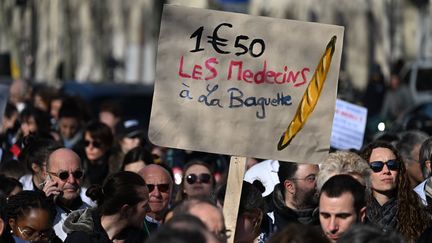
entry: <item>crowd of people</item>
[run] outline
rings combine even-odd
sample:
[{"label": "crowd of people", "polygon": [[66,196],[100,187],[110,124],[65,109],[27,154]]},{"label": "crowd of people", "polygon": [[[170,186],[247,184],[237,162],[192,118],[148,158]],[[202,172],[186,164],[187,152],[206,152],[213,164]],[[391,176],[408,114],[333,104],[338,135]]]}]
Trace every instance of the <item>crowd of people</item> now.
[{"label": "crowd of people", "polygon": [[88,111],[88,105],[82,98],[68,96],[48,87],[31,88],[24,80],[15,80],[10,89],[10,98],[4,113],[0,134],[1,149],[0,178],[0,242],[136,242],[140,243],[171,242],[211,242],[224,243],[229,240],[238,243],[269,242],[432,242],[432,180],[431,176],[432,138],[420,131],[403,131],[396,136],[379,138],[365,145],[361,151],[332,151],[318,166],[307,161],[293,162],[249,158],[242,188],[235,229],[226,229],[223,210],[226,194],[227,156],[165,148],[151,144],[146,137],[146,130],[140,120],[123,117],[120,107],[108,102],[101,105],[96,115]]}]

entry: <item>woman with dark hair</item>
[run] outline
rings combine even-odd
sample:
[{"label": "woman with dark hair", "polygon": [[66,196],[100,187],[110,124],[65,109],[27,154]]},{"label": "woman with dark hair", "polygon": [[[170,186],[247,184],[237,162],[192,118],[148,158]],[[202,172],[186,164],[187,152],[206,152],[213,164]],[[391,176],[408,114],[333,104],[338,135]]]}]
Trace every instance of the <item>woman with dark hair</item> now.
[{"label": "woman with dark hair", "polygon": [[15,195],[23,190],[22,184],[16,179],[15,178],[7,177],[2,174],[0,174],[0,196],[2,196],[9,197]]},{"label": "woman with dark hair", "polygon": [[84,139],[85,153],[84,160],[85,182],[87,185],[98,184],[102,184],[104,180],[110,172],[109,167],[110,169],[109,162],[113,140],[113,135],[111,129],[105,124],[99,121],[92,121],[85,126],[84,135]]},{"label": "woman with dark hair", "polygon": [[185,165],[183,169],[183,178],[176,196],[176,201],[181,201],[189,197],[194,196],[212,196],[214,190],[215,182],[212,170],[208,164],[199,160],[192,160]]},{"label": "woman with dark hair", "polygon": [[59,148],[61,148],[61,144],[52,139],[45,138],[41,138],[33,135],[30,135],[24,138],[24,147],[19,157],[19,161],[26,165],[27,169],[32,173],[22,176],[19,180],[22,184],[24,190],[42,190],[45,181],[47,177],[46,167],[46,163],[51,152]]},{"label": "woman with dark hair", "polygon": [[122,171],[109,176],[102,187],[98,185],[94,185],[87,190],[87,195],[92,199],[97,201],[98,207],[94,209],[88,209],[72,212],[65,221],[63,228],[68,235],[64,243],[73,243],[78,242],[82,243],[101,242],[112,242],[117,240],[127,242],[143,242],[144,237],[142,228],[145,216],[148,211],[148,197],[149,193],[146,185],[142,177],[135,173]]},{"label": "woman with dark hair", "polygon": [[44,193],[39,191],[23,191],[10,197],[7,202],[5,210],[8,224],[8,231],[10,231],[15,242],[62,242],[55,234],[53,229],[53,225],[56,213],[56,209],[51,198],[46,197]]},{"label": "woman with dark hair", "polygon": [[123,160],[123,163],[121,169],[123,171],[129,171],[137,173],[143,168],[147,165],[152,164],[154,163],[153,158],[153,157],[150,151],[145,148],[141,146],[139,146],[132,149],[128,152],[126,154]]},{"label": "woman with dark hair", "polygon": [[27,106],[20,114],[20,118],[19,118],[21,125],[21,136],[24,137],[30,134],[30,133],[38,135],[38,136],[51,138],[51,124],[50,115],[46,112],[32,106]]},{"label": "woman with dark hair", "polygon": [[421,205],[418,198],[410,187],[407,172],[398,151],[389,143],[380,141],[376,141],[369,144],[362,150],[361,155],[369,164],[372,171],[370,178],[371,180],[371,191],[367,197],[367,209],[366,222],[377,226],[385,231],[392,230],[396,230],[404,236],[407,241],[411,242],[416,240],[425,229],[429,226],[431,222]]},{"label": "woman with dark hair", "polygon": [[14,142],[15,142],[9,149],[10,154],[6,156],[16,159],[20,154],[24,146],[24,141],[25,137],[31,134],[35,136],[49,139],[53,139],[55,134],[54,132],[51,133],[50,117],[48,113],[31,106],[27,106],[21,113],[19,119],[20,125],[20,129]]}]

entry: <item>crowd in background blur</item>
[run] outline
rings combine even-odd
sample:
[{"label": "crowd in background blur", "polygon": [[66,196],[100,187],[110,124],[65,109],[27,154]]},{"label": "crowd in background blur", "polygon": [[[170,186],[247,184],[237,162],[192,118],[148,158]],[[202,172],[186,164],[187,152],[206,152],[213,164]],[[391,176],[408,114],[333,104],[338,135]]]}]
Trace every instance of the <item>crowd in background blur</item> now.
[{"label": "crowd in background blur", "polygon": [[[430,1],[393,0],[380,2],[359,0],[352,2],[333,0],[325,7],[315,1],[266,1],[258,0],[170,1],[129,0],[124,6],[117,1],[95,2],[92,6],[88,1],[19,1],[5,0],[0,3],[1,16],[0,26],[5,26],[13,19],[20,19],[9,28],[0,29],[0,51],[7,49],[11,52],[7,66],[13,67],[5,74],[13,77],[7,96],[0,131],[0,242],[169,242],[235,242],[239,243],[270,242],[432,242],[432,135],[420,127],[397,127],[396,123],[416,102],[401,73],[405,65],[403,57],[426,59],[432,46],[425,35],[418,34],[419,47],[413,47],[413,35],[406,34],[407,30],[429,28],[425,23],[429,17],[426,10],[431,8]],[[227,229],[224,209],[230,156],[162,147],[151,143],[147,136],[147,124],[139,117],[124,116],[124,108],[111,99],[95,106],[81,96],[68,94],[57,88],[60,80],[75,79],[83,81],[120,80],[150,84],[154,81],[154,48],[157,41],[157,23],[164,2],[276,17],[340,24],[346,27],[343,58],[338,93],[339,97],[366,107],[368,112],[365,142],[362,150],[338,151],[331,148],[328,157],[318,165],[303,161],[295,162],[247,158],[247,170],[243,182],[235,229]],[[29,27],[19,35],[14,33],[33,19],[40,19],[35,26],[51,26],[34,35]],[[65,32],[80,33],[64,43],[65,51],[58,44],[64,37],[57,32],[61,23],[66,25]],[[404,6],[420,11],[417,25],[409,21],[412,11],[401,11]],[[379,122],[385,122],[393,131],[385,133],[375,133]],[[99,11],[113,14],[112,22],[91,15]],[[49,18],[62,21],[45,22],[46,9],[50,9]],[[77,12],[82,13],[76,26],[71,20]],[[138,23],[145,23],[142,33],[136,35]],[[97,24],[111,31],[106,33],[96,28]],[[5,48],[5,42],[14,43],[13,48]],[[33,44],[40,44],[37,54],[34,48]],[[47,80],[50,85],[41,84],[40,80]],[[147,12],[145,21],[139,16]],[[5,29],[8,35],[1,35]]]}]

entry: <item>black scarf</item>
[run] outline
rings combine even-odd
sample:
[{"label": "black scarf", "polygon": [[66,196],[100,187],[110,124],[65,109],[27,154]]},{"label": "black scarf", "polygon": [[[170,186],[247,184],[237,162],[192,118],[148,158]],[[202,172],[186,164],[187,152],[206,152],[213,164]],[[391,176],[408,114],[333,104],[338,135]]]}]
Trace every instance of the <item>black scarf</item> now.
[{"label": "black scarf", "polygon": [[391,199],[383,205],[381,206],[373,196],[370,205],[368,205],[366,222],[380,227],[384,231],[388,231],[395,230],[397,225],[397,219],[396,215],[397,209],[397,201],[395,197]]}]

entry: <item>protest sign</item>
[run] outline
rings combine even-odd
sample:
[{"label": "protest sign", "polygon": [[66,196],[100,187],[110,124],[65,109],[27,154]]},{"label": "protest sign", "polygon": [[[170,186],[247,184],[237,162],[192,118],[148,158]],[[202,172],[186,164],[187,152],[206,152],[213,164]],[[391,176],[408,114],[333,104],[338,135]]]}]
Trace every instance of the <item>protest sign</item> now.
[{"label": "protest sign", "polygon": [[344,27],[312,23],[252,16],[241,14],[166,5],[163,12],[158,49],[155,87],[149,132],[150,141],[162,146],[215,153],[311,163],[319,163],[326,155],[330,146],[330,135],[334,112]]},{"label": "protest sign", "polygon": [[360,150],[363,145],[363,142],[366,124],[367,116],[367,109],[361,106],[356,105],[339,99],[337,99],[336,103],[336,107],[331,137],[331,146],[337,149],[346,150],[351,149],[355,149]]},{"label": "protest sign", "polygon": [[158,48],[156,78],[149,132],[149,138],[155,144],[168,147],[232,155],[230,165],[224,211],[227,226],[234,234],[246,160],[243,156],[309,163],[320,163],[327,154],[334,111],[343,35],[343,27],[295,21],[249,16],[248,15],[165,5],[162,18]]}]

